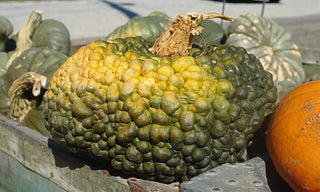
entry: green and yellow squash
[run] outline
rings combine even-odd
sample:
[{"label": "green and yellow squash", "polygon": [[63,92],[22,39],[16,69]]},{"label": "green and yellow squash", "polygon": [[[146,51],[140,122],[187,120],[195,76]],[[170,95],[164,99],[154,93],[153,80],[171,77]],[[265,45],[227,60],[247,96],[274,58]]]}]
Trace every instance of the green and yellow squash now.
[{"label": "green and yellow squash", "polygon": [[[277,95],[271,73],[265,71],[257,58],[240,47],[209,44],[192,47],[191,43],[193,37],[200,34],[202,27],[199,26],[203,19],[218,17],[230,20],[230,18],[216,14],[185,13],[178,16],[159,38],[155,42],[141,37],[128,37],[105,41],[97,40],[81,48],[72,56],[54,73],[47,91],[43,97],[43,110],[52,139],[57,142],[68,147],[70,151],[88,153],[104,158],[108,165],[127,174],[151,180],[159,180],[167,183],[186,180],[224,163],[240,162],[247,159],[247,149],[250,145],[254,134],[261,126],[265,118],[274,109]],[[12,111],[21,110],[13,107]]]}]

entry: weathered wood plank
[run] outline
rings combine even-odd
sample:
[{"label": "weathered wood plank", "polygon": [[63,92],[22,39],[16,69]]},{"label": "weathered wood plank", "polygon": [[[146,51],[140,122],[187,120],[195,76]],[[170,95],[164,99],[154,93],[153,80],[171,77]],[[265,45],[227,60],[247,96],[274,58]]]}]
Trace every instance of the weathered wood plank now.
[{"label": "weathered wood plank", "polygon": [[35,192],[39,191],[54,192],[67,192],[59,186],[38,174],[27,168],[15,159],[6,153],[5,153],[0,150],[0,192]]},{"label": "weathered wood plank", "polygon": [[178,192],[179,190],[179,182],[175,182],[170,184],[165,184],[157,182],[144,180],[136,178],[129,178],[128,180],[128,184],[130,188],[131,192]]},{"label": "weathered wood plank", "polygon": [[[74,154],[70,152],[64,147],[57,144],[48,138],[33,130],[27,127],[19,125],[18,123],[0,114],[0,116],[0,192],[16,191],[10,183],[24,182],[30,178],[30,174],[37,174],[42,178],[31,179],[29,184],[32,185],[47,181],[46,185],[47,192],[74,191],[78,192],[85,191],[93,191],[146,192],[156,191],[159,192],[188,192],[217,191],[221,190],[226,191],[253,191],[257,192],[278,191],[290,191],[290,188],[281,179],[272,166],[272,162],[267,158],[256,157],[243,163],[232,164],[224,164],[197,176],[186,182],[180,183],[165,184],[131,177],[127,177],[119,173],[113,171],[105,165],[105,160],[86,156],[82,154]],[[28,169],[31,173],[22,174],[18,177],[11,177],[14,181],[10,180],[10,175],[7,179],[1,179],[6,175],[13,173],[16,168],[21,166],[26,168],[22,173]],[[25,174],[26,178],[23,178]]]},{"label": "weathered wood plank", "polygon": [[62,147],[56,144],[46,137],[35,131],[20,125],[16,122],[11,120],[4,116],[0,115],[0,151],[4,152],[15,159],[27,168],[47,179],[47,180],[56,184],[66,191],[114,191],[130,191],[126,180],[117,176],[109,176],[104,174],[98,170],[94,170],[86,164],[76,159],[77,155],[70,154]]},{"label": "weathered wood plank", "polygon": [[271,192],[270,188],[269,188],[266,176],[265,161],[259,157],[257,157],[242,163],[228,164],[224,164],[213,169],[205,173],[201,174],[187,182],[182,183],[180,187],[182,191],[187,192],[217,191],[221,191],[244,192],[248,191],[255,192]]}]

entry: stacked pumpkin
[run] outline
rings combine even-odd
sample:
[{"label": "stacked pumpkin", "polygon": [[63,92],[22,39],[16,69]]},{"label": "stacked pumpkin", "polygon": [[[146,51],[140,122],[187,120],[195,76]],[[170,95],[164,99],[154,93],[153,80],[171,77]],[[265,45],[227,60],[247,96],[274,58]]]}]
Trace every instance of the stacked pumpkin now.
[{"label": "stacked pumpkin", "polygon": [[[7,115],[14,115],[9,113],[9,100],[8,96],[10,87],[16,79],[28,72],[35,72],[44,75],[42,76],[50,81],[53,74],[67,59],[73,53],[71,44],[69,31],[62,22],[56,20],[48,19],[42,20],[42,13],[39,11],[35,11],[30,14],[28,19],[17,34],[12,35],[13,27],[10,21],[4,17],[0,17],[0,65],[0,112]],[[28,99],[35,101],[37,98],[30,95],[28,91],[22,92],[24,98],[29,98],[19,102],[20,104],[31,103]],[[33,127],[36,120],[27,123],[28,117],[26,119],[21,117],[20,121],[24,124]],[[19,105],[15,108],[22,108],[24,107]],[[43,86],[48,88],[48,84]],[[43,128],[42,133],[46,132]]]}]

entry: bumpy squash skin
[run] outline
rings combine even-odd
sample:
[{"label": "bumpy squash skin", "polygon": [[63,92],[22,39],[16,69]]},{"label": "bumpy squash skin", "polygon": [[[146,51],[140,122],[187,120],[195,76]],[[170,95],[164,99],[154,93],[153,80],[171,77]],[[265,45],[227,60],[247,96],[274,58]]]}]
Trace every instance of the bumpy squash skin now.
[{"label": "bumpy squash skin", "polygon": [[273,80],[278,89],[278,99],[282,98],[287,93],[294,88],[302,84],[305,78],[304,71],[302,65],[302,58],[297,46],[293,42],[290,34],[285,31],[283,27],[280,26],[270,19],[264,18],[256,14],[243,14],[228,25],[227,32],[227,40],[225,44],[244,47],[248,52],[255,55],[260,61],[265,69],[273,75]]},{"label": "bumpy squash skin", "polygon": [[320,170],[319,166],[320,162],[320,148],[319,141],[320,134],[319,130],[320,116],[319,109],[320,85],[320,81],[313,81],[299,86],[291,91],[282,99],[272,115],[267,132],[267,148],[275,168],[285,181],[297,192],[304,191],[315,192],[320,191]]},{"label": "bumpy squash skin", "polygon": [[73,152],[88,152],[106,159],[115,169],[120,170],[127,174],[141,177],[152,180],[156,179],[165,182],[179,181],[188,179],[223,163],[242,161],[247,158],[246,149],[249,145],[255,131],[260,128],[265,116],[271,113],[274,107],[277,96],[275,87],[270,73],[264,71],[262,66],[254,56],[247,54],[245,50],[241,48],[223,46],[219,47],[209,46],[204,51],[199,48],[192,48],[189,56],[159,57],[147,51],[153,43],[136,36],[136,38],[115,39],[113,42],[95,41],[82,48],[65,62],[52,78],[46,97],[46,115],[52,137],[56,141],[67,146]]}]

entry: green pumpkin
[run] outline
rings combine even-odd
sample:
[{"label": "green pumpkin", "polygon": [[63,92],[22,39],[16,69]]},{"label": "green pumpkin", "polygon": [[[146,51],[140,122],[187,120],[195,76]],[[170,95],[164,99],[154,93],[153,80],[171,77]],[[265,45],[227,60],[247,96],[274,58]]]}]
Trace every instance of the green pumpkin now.
[{"label": "green pumpkin", "polygon": [[10,54],[6,52],[0,52],[0,78],[6,71],[6,65],[8,60],[10,56]]},{"label": "green pumpkin", "polygon": [[111,40],[117,38],[123,38],[128,37],[141,36],[145,38],[152,37],[157,37],[161,35],[164,31],[171,23],[171,18],[164,13],[158,12],[154,12],[146,16],[136,16],[131,19],[124,25],[120,26],[117,28],[106,37],[106,40]]},{"label": "green pumpkin", "polygon": [[261,127],[265,117],[273,111],[277,97],[276,88],[272,80],[272,75],[264,70],[260,62],[252,54],[248,54],[245,49],[233,46],[215,45],[208,44],[197,47],[191,47],[193,34],[200,33],[202,19],[211,16],[184,13],[178,16],[176,20],[155,42],[139,37],[129,37],[106,41],[94,41],[80,49],[58,69],[52,78],[47,92],[44,96],[44,111],[53,140],[68,147],[72,152],[86,152],[105,158],[107,164],[129,175],[169,183],[175,181],[184,181],[223,163],[235,163],[247,159],[247,147],[250,146],[253,135]]},{"label": "green pumpkin", "polygon": [[5,17],[4,16],[0,16],[0,52],[4,52],[5,50],[5,43],[6,41],[13,31],[13,26],[9,20]]},{"label": "green pumpkin", "polygon": [[[206,20],[202,21],[201,25],[203,28],[201,32],[202,40],[200,36],[195,36],[193,39],[193,43],[198,44],[206,43],[209,44],[216,43],[220,43],[223,38],[225,34],[225,30],[220,25],[215,22],[211,20]],[[205,42],[202,41],[204,40]]]},{"label": "green pumpkin", "polygon": [[0,113],[7,114],[8,114],[9,110],[8,98],[7,94],[8,95],[4,90],[5,89],[0,88]]},{"label": "green pumpkin", "polygon": [[101,41],[95,41],[82,48],[63,64],[59,70],[53,75],[45,100],[47,100],[44,111],[48,120],[48,127],[54,141],[67,146],[72,152],[86,152],[105,158],[108,165],[127,174],[152,180],[156,179],[168,183],[177,180],[182,181],[188,179],[223,163],[234,163],[245,160],[247,156],[246,149],[250,144],[253,133],[260,128],[265,116],[271,112],[277,97],[271,74],[265,71],[258,60],[252,55],[248,55],[244,49],[231,46],[208,46],[203,49],[193,48],[188,56],[177,55],[170,57],[161,57],[153,54],[148,51],[152,44],[140,37],[131,37],[123,39],[117,39],[111,42]]},{"label": "green pumpkin", "polygon": [[[118,38],[141,36],[144,38],[152,37],[150,38],[158,38],[170,24],[171,24],[172,20],[169,16],[164,13],[160,12],[154,12],[145,17],[139,16],[135,16],[124,25],[117,28],[107,36],[106,40],[112,40]],[[209,44],[212,43],[220,43],[221,39],[225,36],[225,30],[221,26],[215,22],[211,20],[204,20],[200,25],[204,28],[201,32],[201,36],[195,36],[192,41],[192,42],[198,45],[202,44],[204,42]]]},{"label": "green pumpkin", "polygon": [[9,37],[12,33],[13,31],[13,27],[11,23],[6,17],[0,16],[0,77],[6,70],[6,64],[8,60],[11,55],[11,52],[10,54],[6,52],[6,45]]},{"label": "green pumpkin", "polygon": [[[7,70],[7,72],[4,76],[8,84],[6,85],[9,85],[16,79],[23,74],[27,72],[35,72],[37,73],[45,76],[50,80],[54,72],[59,68],[61,64],[65,62],[68,57],[66,55],[54,50],[50,49],[30,48],[22,53],[19,57],[14,60],[11,65]],[[8,90],[8,88],[5,89]]]},{"label": "green pumpkin", "polygon": [[47,87],[54,72],[66,61],[68,57],[66,55],[55,50],[50,49],[30,48],[25,51],[18,57],[14,60],[7,70],[0,78],[0,83],[1,89],[0,93],[1,99],[0,108],[0,112],[7,113],[9,108],[8,103],[8,91],[13,81],[20,77],[22,75],[26,73],[31,71],[46,76],[48,80],[46,87]]},{"label": "green pumpkin", "polygon": [[273,21],[255,14],[243,14],[230,23],[227,29],[227,33],[228,35],[226,43],[228,45],[232,45],[244,47],[248,52],[255,55],[260,61],[265,69],[273,75],[273,80],[278,90],[279,99],[295,87],[301,84],[305,78],[305,74],[302,65],[302,58],[297,46],[293,42],[290,34],[285,31],[283,27],[280,26]]},{"label": "green pumpkin", "polygon": [[40,24],[34,31],[31,38],[32,42],[33,42],[32,47],[38,47],[44,49],[44,48],[48,49],[53,49],[69,56],[71,56],[73,52],[72,50],[69,31],[63,23],[59,21],[50,19],[46,19],[48,20],[43,20]]},{"label": "green pumpkin", "polygon": [[19,78],[22,75],[28,72],[35,72],[44,76],[50,81],[53,74],[66,60],[73,52],[71,48],[71,44],[69,32],[68,30],[62,22],[55,20],[42,20],[42,15],[41,11],[33,11],[28,18],[17,34],[11,37],[16,41],[17,45],[16,49],[10,52],[1,52],[0,57],[0,95],[1,99],[0,106],[0,112],[8,114],[8,94],[9,88],[15,80]]},{"label": "green pumpkin", "polygon": [[[234,163],[247,159],[247,147],[251,145],[253,134],[260,129],[265,117],[273,111],[277,96],[271,74],[265,71],[258,59],[241,47],[205,44],[192,48],[192,36],[201,32],[200,22],[205,18],[219,17],[232,20],[219,14],[209,14],[185,13],[178,16],[176,20],[155,42],[141,37],[129,37],[106,41],[99,40],[82,47],[55,72],[46,93],[43,94],[42,105],[32,113],[43,112],[46,121],[42,125],[46,126],[55,142],[65,145],[73,152],[85,152],[104,158],[107,165],[126,174],[153,180],[159,180],[163,182],[184,181],[224,163]],[[42,77],[15,80],[25,87],[15,86],[9,90],[16,100],[18,105],[12,105],[12,110],[20,119],[23,103],[18,95],[35,82],[39,87]],[[30,77],[38,75],[26,74]]]}]

